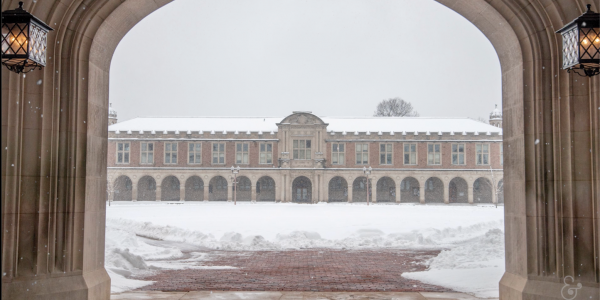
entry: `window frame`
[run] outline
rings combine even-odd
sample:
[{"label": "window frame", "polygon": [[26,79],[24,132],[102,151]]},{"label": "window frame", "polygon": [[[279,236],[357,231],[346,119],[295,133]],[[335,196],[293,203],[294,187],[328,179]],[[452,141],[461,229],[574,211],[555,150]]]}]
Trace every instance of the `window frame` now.
[{"label": "window frame", "polygon": [[[164,142],[163,151],[164,149],[163,162],[164,164],[175,165],[178,163],[178,152],[179,148],[178,146],[178,142]],[[167,144],[175,144],[176,148],[176,150],[169,150],[167,153],[166,147],[167,149]],[[171,156],[170,158],[171,162],[167,162],[167,158],[166,160],[168,154],[172,155]],[[175,155],[175,162],[172,162],[172,156],[173,152]]]},{"label": "window frame", "polygon": [[[475,146],[475,161],[476,165],[481,166],[486,166],[490,165],[490,144],[488,143],[476,143]],[[487,147],[487,153],[483,153],[483,152],[480,154],[477,149],[478,146],[482,146],[484,145],[488,146]],[[487,163],[479,163],[479,158],[481,154],[482,157],[482,161],[484,156],[485,155],[487,154]],[[482,151],[483,151],[483,147],[482,147]]]},{"label": "window frame", "polygon": [[[259,143],[259,164],[263,164],[268,165],[273,164],[273,143],[269,142],[262,142],[264,143]],[[267,151],[267,146],[271,145],[271,151]],[[263,160],[262,153],[266,154],[263,163]],[[265,151],[262,150],[262,146],[264,146],[265,150]],[[267,156],[271,155],[270,156],[270,157]],[[270,158],[270,163],[269,161]]]},{"label": "window frame", "polygon": [[[131,142],[117,142],[116,145],[116,153],[115,160],[116,164],[121,164],[125,165],[126,164],[130,164],[131,160]],[[123,154],[123,162],[119,162],[119,153]],[[119,144],[122,144],[124,150],[119,150]],[[125,154],[127,154],[127,162],[124,162],[125,158]],[[127,150],[125,150],[125,145],[127,145]]]},{"label": "window frame", "polygon": [[[410,165],[415,166],[413,165],[418,165],[418,143],[403,143],[403,165]],[[409,151],[408,154],[414,154],[414,163],[410,163],[410,157],[409,159],[409,163],[406,162],[406,154],[407,154],[406,150],[406,146],[409,146],[410,148],[410,145],[414,145],[415,146],[414,153],[413,151]]]},{"label": "window frame", "polygon": [[[154,142],[140,142],[140,164],[150,165],[154,164],[155,151]],[[151,153],[152,155],[152,161],[150,162],[142,162],[143,156],[145,153],[146,155],[146,160],[148,160],[148,154]],[[152,145],[152,150],[143,150],[143,147],[145,143],[147,148],[148,148],[148,145]]]},{"label": "window frame", "polygon": [[[466,143],[452,143],[451,146],[451,165],[461,165],[466,165],[467,161],[466,160]],[[454,155],[458,155],[458,163],[455,164],[454,161]],[[461,144],[463,147],[463,152],[461,153],[460,151],[459,153],[458,148]],[[460,161],[460,155],[462,154],[463,160],[462,159],[463,163],[461,164]],[[454,149],[454,146],[457,146],[457,150],[455,153]]]},{"label": "window frame", "polygon": [[[214,165],[225,165],[226,163],[226,143],[224,142],[212,142],[211,145],[211,164]],[[215,144],[219,145],[222,144],[223,146],[223,150],[221,153],[221,151],[217,149],[217,154],[221,154],[222,153],[223,161],[223,163],[216,162],[216,164],[214,160],[215,158],[215,153],[214,146]],[[220,156],[216,158],[218,159],[221,157]]]},{"label": "window frame", "polygon": [[[250,143],[248,142],[236,142],[235,145],[235,164],[238,165],[248,165],[250,161],[249,159],[250,147]],[[238,162],[238,151],[238,145],[241,145],[242,150],[240,151],[239,152],[240,153],[242,154],[242,158],[241,162]],[[243,151],[244,145],[248,146],[247,147],[247,151]],[[244,162],[244,152],[246,155],[246,162]]]},{"label": "window frame", "polygon": [[[187,154],[188,159],[187,163],[190,164],[197,165],[201,165],[202,163],[202,142],[188,142],[188,156]],[[190,162],[190,154],[193,153],[194,155],[194,162]],[[196,154],[199,154],[200,157],[200,161],[198,162],[195,161],[196,156],[197,158]],[[194,145],[194,150],[192,151],[190,151],[190,145]],[[199,151],[196,151],[196,145],[199,145]]]},{"label": "window frame", "polygon": [[[369,165],[370,143],[358,142],[356,143],[355,144],[355,164],[358,165]],[[359,151],[358,153],[358,145],[365,146],[367,151],[362,151],[360,152],[361,158],[363,159],[360,163],[358,160]],[[364,158],[365,154],[367,158],[366,162],[364,162]]]},{"label": "window frame", "polygon": [[[382,165],[393,165],[394,163],[394,156],[393,152],[394,148],[394,143],[385,143],[385,142],[379,144],[379,164]],[[385,153],[386,157],[386,159],[388,154],[391,155],[390,159],[390,163],[382,163],[381,160],[381,156],[382,154],[381,149],[381,145],[386,145],[384,153]],[[388,153],[387,148],[388,145],[391,146],[391,149]]]},{"label": "window frame", "polygon": [[[345,165],[346,157],[346,153],[345,148],[346,150],[345,144],[347,143],[341,142],[343,143],[336,142],[331,144],[331,164],[334,165]],[[334,145],[337,145],[338,151],[334,152]],[[337,164],[336,162],[335,164],[333,159],[334,155],[335,155],[337,159]],[[340,145],[342,146],[344,150],[343,151],[339,151],[340,147]],[[340,153],[343,157],[343,158],[340,162],[340,157],[339,159]]]},{"label": "window frame", "polygon": [[[440,143],[427,143],[427,165],[442,165],[442,144]],[[439,158],[438,156],[439,162],[437,163],[435,163],[435,146],[439,146],[439,153],[438,151]],[[432,164],[430,161],[430,146],[433,146],[433,152],[432,152],[434,155],[433,159],[434,161]]]},{"label": "window frame", "polygon": [[[292,141],[292,159],[297,160],[311,160],[312,158],[312,139],[295,139],[293,140]],[[300,158],[300,151],[303,151],[304,155],[304,158]],[[303,142],[304,146],[304,148],[300,148],[300,142]],[[307,142],[310,142],[310,147],[307,147]],[[298,147],[295,146],[297,145]]]}]

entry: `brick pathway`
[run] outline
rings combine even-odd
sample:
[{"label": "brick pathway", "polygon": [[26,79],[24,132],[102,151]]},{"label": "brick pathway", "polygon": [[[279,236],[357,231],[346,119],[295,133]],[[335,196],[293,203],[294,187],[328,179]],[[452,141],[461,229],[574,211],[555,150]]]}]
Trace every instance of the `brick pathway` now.
[{"label": "brick pathway", "polygon": [[201,291],[205,290],[222,291],[348,291],[448,292],[452,290],[441,287],[427,284],[401,277],[401,272],[422,271],[426,267],[420,263],[438,254],[440,251],[364,250],[357,251],[323,249],[321,250],[276,251],[253,251],[249,252],[227,251],[207,251],[209,261],[200,262],[205,266],[232,266],[238,269],[193,269],[158,271],[140,279],[156,281],[156,283],[139,289],[149,291]]}]

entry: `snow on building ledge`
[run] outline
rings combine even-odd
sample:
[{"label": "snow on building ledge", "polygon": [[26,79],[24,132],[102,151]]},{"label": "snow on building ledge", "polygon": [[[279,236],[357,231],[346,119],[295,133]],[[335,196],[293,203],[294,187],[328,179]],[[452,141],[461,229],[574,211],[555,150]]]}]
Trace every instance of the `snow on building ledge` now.
[{"label": "snow on building ledge", "polygon": [[[416,134],[423,133],[429,135],[433,132],[451,134],[460,132],[464,135],[471,133],[475,134],[486,133],[502,135],[502,128],[489,125],[467,118],[439,118],[417,117],[412,118],[386,117],[321,117],[328,132],[338,133],[344,135],[351,132],[355,135],[368,135],[372,132],[377,132],[378,136],[386,132],[393,136],[395,132],[402,132],[402,136],[409,132]],[[109,126],[109,131],[114,133],[135,131],[140,132],[162,131],[164,135],[168,132],[197,132],[203,135],[203,130],[207,130],[212,134],[216,132],[225,134],[229,132],[244,132],[248,134],[252,132],[275,134],[279,129],[277,124],[284,118],[274,117],[144,117],[121,122]],[[278,125],[291,125],[288,123],[281,123]]]}]

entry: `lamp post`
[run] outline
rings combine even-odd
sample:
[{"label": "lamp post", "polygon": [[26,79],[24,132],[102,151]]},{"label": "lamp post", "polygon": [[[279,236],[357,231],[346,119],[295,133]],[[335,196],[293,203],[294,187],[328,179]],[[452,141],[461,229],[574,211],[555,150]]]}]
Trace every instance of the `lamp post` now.
[{"label": "lamp post", "polygon": [[53,30],[53,29],[27,11],[23,9],[23,2],[19,2],[19,7],[13,10],[9,10],[2,12],[1,39],[1,46],[2,50],[1,59],[1,63],[11,71],[18,73],[26,73],[38,68],[40,69],[46,65],[47,40],[48,32]]},{"label": "lamp post", "polygon": [[[581,76],[591,77],[600,74],[600,14],[591,11],[591,5],[588,3],[586,12],[557,31],[555,32],[561,34],[563,42],[562,45],[563,60],[562,69],[566,69],[569,73],[572,71]],[[579,74],[580,70],[584,74]]]},{"label": "lamp post", "polygon": [[240,169],[240,167],[234,168],[234,166],[232,166],[231,169],[233,176],[233,191],[234,201],[234,205],[236,205],[236,196],[237,192],[236,190],[237,178],[237,174],[239,173]]},{"label": "lamp post", "polygon": [[369,205],[369,175],[371,174],[372,170],[372,169],[369,165],[369,168],[363,167],[363,172],[366,176],[366,191],[367,205]]}]

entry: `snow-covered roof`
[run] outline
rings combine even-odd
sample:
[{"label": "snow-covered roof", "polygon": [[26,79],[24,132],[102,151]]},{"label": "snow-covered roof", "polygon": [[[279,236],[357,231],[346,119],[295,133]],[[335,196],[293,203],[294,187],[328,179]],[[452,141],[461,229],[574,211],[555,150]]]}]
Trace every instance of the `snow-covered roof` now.
[{"label": "snow-covered roof", "polygon": [[148,131],[189,131],[200,131],[198,130],[219,132],[226,131],[244,131],[242,132],[250,131],[254,132],[261,131],[277,131],[278,128],[276,124],[284,118],[278,117],[277,118],[271,117],[139,117],[133,119],[117,123],[113,125],[109,126],[109,131],[128,131],[126,130],[137,131],[141,130]]},{"label": "snow-covered roof", "polygon": [[329,124],[327,131],[344,132],[342,131],[352,132],[356,131],[363,132],[367,131],[374,132],[382,131],[385,132],[416,132],[460,132],[464,131],[469,132],[501,132],[502,129],[480,122],[466,118],[452,118],[408,117],[364,117],[360,118],[356,117],[323,117],[322,120]]},{"label": "snow-covered roof", "polygon": [[[324,122],[329,124],[326,131],[343,132],[432,132],[483,132],[500,133],[503,129],[467,118],[440,118],[418,117],[409,118],[391,117],[320,117]],[[269,132],[278,130],[277,123],[282,121],[283,117],[142,117],[122,122],[109,126],[109,131],[183,131],[248,132]]]}]

